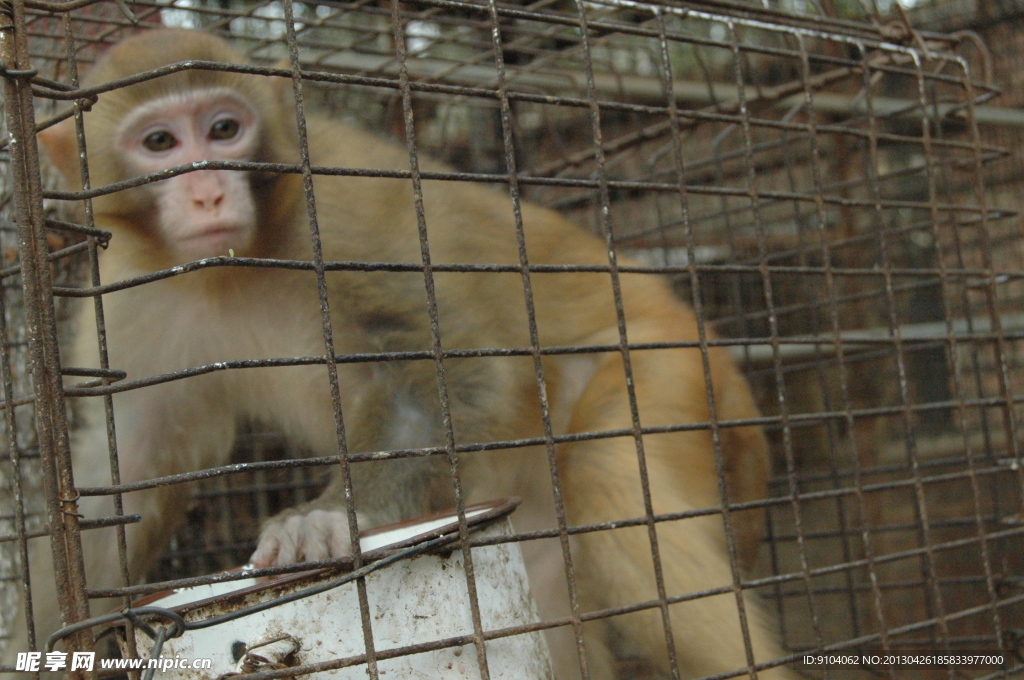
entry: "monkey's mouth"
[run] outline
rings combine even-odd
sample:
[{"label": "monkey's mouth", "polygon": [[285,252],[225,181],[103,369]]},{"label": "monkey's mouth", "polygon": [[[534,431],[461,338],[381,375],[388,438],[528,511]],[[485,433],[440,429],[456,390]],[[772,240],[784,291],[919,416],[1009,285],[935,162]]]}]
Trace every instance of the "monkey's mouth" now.
[{"label": "monkey's mouth", "polygon": [[199,229],[180,239],[179,244],[191,254],[205,257],[229,254],[229,250],[242,248],[247,244],[246,231],[242,226],[225,224],[215,224]]}]

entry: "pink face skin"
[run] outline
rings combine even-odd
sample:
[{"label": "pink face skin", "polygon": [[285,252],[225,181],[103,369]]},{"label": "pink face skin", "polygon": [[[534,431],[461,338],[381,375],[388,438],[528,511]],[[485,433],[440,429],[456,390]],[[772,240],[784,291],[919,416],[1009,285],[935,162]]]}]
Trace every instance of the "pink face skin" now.
[{"label": "pink face skin", "polygon": [[[225,89],[210,89],[170,95],[149,101],[131,111],[118,129],[117,146],[128,169],[137,176],[201,161],[244,161],[253,159],[258,136],[258,117],[252,107],[235,92]],[[247,251],[255,238],[256,214],[251,187],[243,171],[196,170],[145,187],[154,197],[157,212],[156,226],[167,247],[185,261],[220,255],[241,254]]]}]

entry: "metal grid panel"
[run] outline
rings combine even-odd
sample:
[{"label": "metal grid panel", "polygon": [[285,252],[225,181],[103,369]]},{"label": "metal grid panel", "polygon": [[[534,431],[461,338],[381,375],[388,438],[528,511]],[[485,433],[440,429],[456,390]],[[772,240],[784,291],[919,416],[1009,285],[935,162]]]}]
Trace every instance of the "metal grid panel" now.
[{"label": "metal grid panel", "polygon": [[[738,582],[776,602],[785,645],[796,653],[824,649],[1015,649],[1020,621],[1019,361],[1020,231],[1014,216],[989,203],[982,166],[1003,152],[980,141],[990,91],[982,53],[969,39],[721,3],[680,6],[621,2],[504,4],[428,0],[410,5],[334,2],[311,5],[273,2],[232,5],[133,3],[138,28],[113,6],[87,4],[61,16],[45,3],[14,4],[14,25],[26,27],[5,63],[41,69],[32,84],[41,121],[81,94],[72,89],[77,67],[126,35],[160,23],[208,29],[231,37],[269,76],[295,73],[273,65],[284,57],[301,66],[300,97],[407,140],[411,166],[386,170],[310,168],[307,158],[287,172],[329,172],[424,181],[487,182],[559,210],[608,239],[615,252],[636,257],[595,268],[612,275],[659,273],[672,277],[679,292],[721,336],[679,346],[727,346],[742,364],[759,397],[778,472],[767,507],[769,531],[756,576]],[[39,196],[81,199],[99,193],[40,192],[32,153],[12,125],[11,163],[27,170],[13,173],[22,243],[20,265],[7,270],[9,297],[25,291],[35,370],[35,399],[4,374],[11,418],[35,404],[40,450],[58,454],[49,478],[69,489],[63,396],[102,395],[215,370],[295,364],[295,358],[206,366],[148,380],[123,380],[115,366],[87,376],[95,382],[60,389],[56,375],[56,330],[50,298],[96,296],[165,276],[101,283],[93,265],[91,287],[50,284],[44,235],[70,228],[39,213]],[[194,484],[205,532],[191,522],[153,576],[159,579],[191,577],[237,563],[253,546],[256,520],[313,493],[326,459],[266,447],[265,435],[255,434],[241,442],[237,460],[267,460],[240,473],[235,466],[159,481]],[[553,353],[611,351],[618,346],[548,348],[531,327],[529,347],[458,350],[446,347],[432,306],[433,346],[423,351],[339,358],[343,361],[435,361],[443,393],[445,360],[473,356],[542,357]],[[434,272],[521,273],[525,282],[559,268],[551,265],[434,264],[361,264],[363,270],[423,272],[429,293]],[[467,446],[454,440],[426,452],[450,457],[503,446],[562,443],[549,426],[544,437]],[[28,72],[6,71],[10,113],[28,113]],[[23,535],[19,470],[25,463],[4,468],[14,491],[9,545]],[[88,253],[94,266],[101,235],[85,227],[86,239],[61,254]],[[891,677],[952,676],[953,670],[874,669]],[[415,160],[422,151],[444,158],[453,171],[420,170]],[[74,546],[81,521],[66,514],[57,524]],[[104,593],[132,596],[165,588],[159,581]],[[80,608],[85,586],[68,573],[63,586]],[[125,493],[146,484],[116,484],[78,493]],[[625,527],[680,519],[654,516],[620,519]],[[484,659],[484,629],[477,617],[471,639]],[[352,266],[313,259],[315,272]],[[1013,662],[988,676],[1009,678],[1020,669]],[[566,537],[571,531],[562,516],[559,529],[540,537]],[[843,668],[831,676],[871,675],[871,670]],[[652,435],[638,426],[632,431],[582,436]],[[9,373],[20,364],[9,352],[3,362]],[[10,449],[32,460],[31,444]],[[333,356],[329,324],[325,330],[326,355]],[[330,375],[337,408],[338,376]],[[9,440],[20,425],[8,418]],[[424,245],[430,220],[420,223]]]}]

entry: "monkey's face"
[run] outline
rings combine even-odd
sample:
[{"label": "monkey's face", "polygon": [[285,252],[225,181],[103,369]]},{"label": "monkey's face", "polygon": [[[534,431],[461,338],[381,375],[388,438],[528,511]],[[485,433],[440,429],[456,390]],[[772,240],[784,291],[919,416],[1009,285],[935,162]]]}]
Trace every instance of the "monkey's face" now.
[{"label": "monkey's face", "polygon": [[[230,89],[213,88],[182,93],[173,93],[147,101],[132,109],[117,128],[114,147],[130,177],[137,176],[203,161],[247,161],[253,159],[259,137],[259,115],[247,101]],[[255,239],[257,219],[251,184],[246,172],[200,168],[142,187],[150,199],[156,235],[175,256],[183,261],[228,254],[246,254]]]}]

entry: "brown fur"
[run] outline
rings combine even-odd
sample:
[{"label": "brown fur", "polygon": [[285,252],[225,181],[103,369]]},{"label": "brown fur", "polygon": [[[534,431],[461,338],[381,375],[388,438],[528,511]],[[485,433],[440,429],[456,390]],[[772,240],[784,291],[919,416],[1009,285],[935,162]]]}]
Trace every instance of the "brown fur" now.
[{"label": "brown fur", "polygon": [[[324,355],[315,277],[311,272],[218,267],[104,296],[111,365],[134,379],[227,359]],[[225,464],[238,422],[253,420],[284,431],[295,443],[327,455],[339,451],[324,366],[219,372],[115,396],[122,479],[129,481]],[[338,365],[350,452],[444,444],[433,361]],[[325,260],[420,262],[412,184],[406,179],[316,177],[316,198]],[[327,273],[335,353],[430,349],[430,334],[421,273]],[[264,135],[258,160],[298,162],[294,120],[279,83],[253,76],[191,71],[102,95],[86,122],[93,187],[126,178],[109,140],[118,119],[141,101],[172,90],[223,84],[247,95],[263,115]],[[460,444],[539,436],[543,431],[531,357],[445,360],[455,441]],[[423,197],[433,263],[519,263],[509,195],[468,183],[426,181]],[[441,342],[448,349],[529,347],[526,304],[519,274],[435,273]],[[575,443],[556,450],[560,478],[570,525],[645,516],[635,440],[625,437]],[[555,435],[632,427],[621,355],[614,352],[543,358]],[[582,612],[657,598],[647,527],[585,533],[571,541]],[[607,273],[535,273],[531,279],[542,346],[619,343],[610,279]],[[720,506],[718,479],[709,429],[643,437],[654,512],[678,512]],[[709,421],[703,364],[696,349],[634,350],[630,355],[641,424],[646,427]],[[354,464],[355,498],[362,520],[379,525],[451,504],[451,486],[443,459]],[[460,467],[470,502],[517,494],[526,500],[514,519],[519,531],[556,527],[547,455],[541,448],[462,455]],[[671,606],[674,639],[684,678],[723,672],[747,666],[734,594],[727,594]],[[591,678],[667,676],[666,644],[658,608],[584,626]],[[656,525],[668,596],[732,584],[722,518],[716,515]],[[101,279],[106,283],[178,264],[146,220],[147,186],[95,200],[96,223],[116,234],[101,262]],[[260,238],[249,255],[311,259],[302,183],[296,175],[252,177],[260,217]],[[102,59],[88,79],[93,84],[183,59],[241,60],[224,42],[202,33],[156,30],[124,42]],[[658,276],[622,274],[622,295],[630,343],[696,340],[696,319]],[[529,203],[523,206],[527,250],[532,263],[608,264],[605,245],[553,212]],[[309,119],[313,165],[408,169],[407,150],[338,123]],[[146,517],[128,530],[132,576],[139,577],[181,519],[187,489],[176,487],[128,494],[125,511]],[[762,498],[769,466],[765,439],[758,428],[722,428],[722,451],[732,502]],[[524,545],[535,593],[544,618],[568,615],[564,569],[557,540]],[[82,405],[86,426],[74,435],[75,476],[79,486],[109,484],[102,402],[93,398]],[[745,383],[723,349],[709,350],[719,420],[755,417],[757,412]],[[36,621],[43,636],[60,625],[45,548],[32,547]],[[117,585],[113,532],[92,531],[87,549],[89,583],[94,589]],[[765,662],[780,655],[772,629],[755,597],[745,597],[755,661]],[[72,185],[79,182],[71,121],[42,135],[44,143]],[[92,304],[84,305],[68,366],[97,365]],[[749,512],[731,514],[737,545],[745,562],[755,553],[762,517]],[[550,637],[560,673],[569,678],[579,663],[570,633],[562,628]],[[108,514],[112,507],[105,499],[85,498],[79,506],[88,518]],[[296,512],[342,504],[337,479],[320,499]],[[26,648],[23,628],[10,643],[5,661]],[[789,671],[779,668],[760,677],[789,678]]]}]

